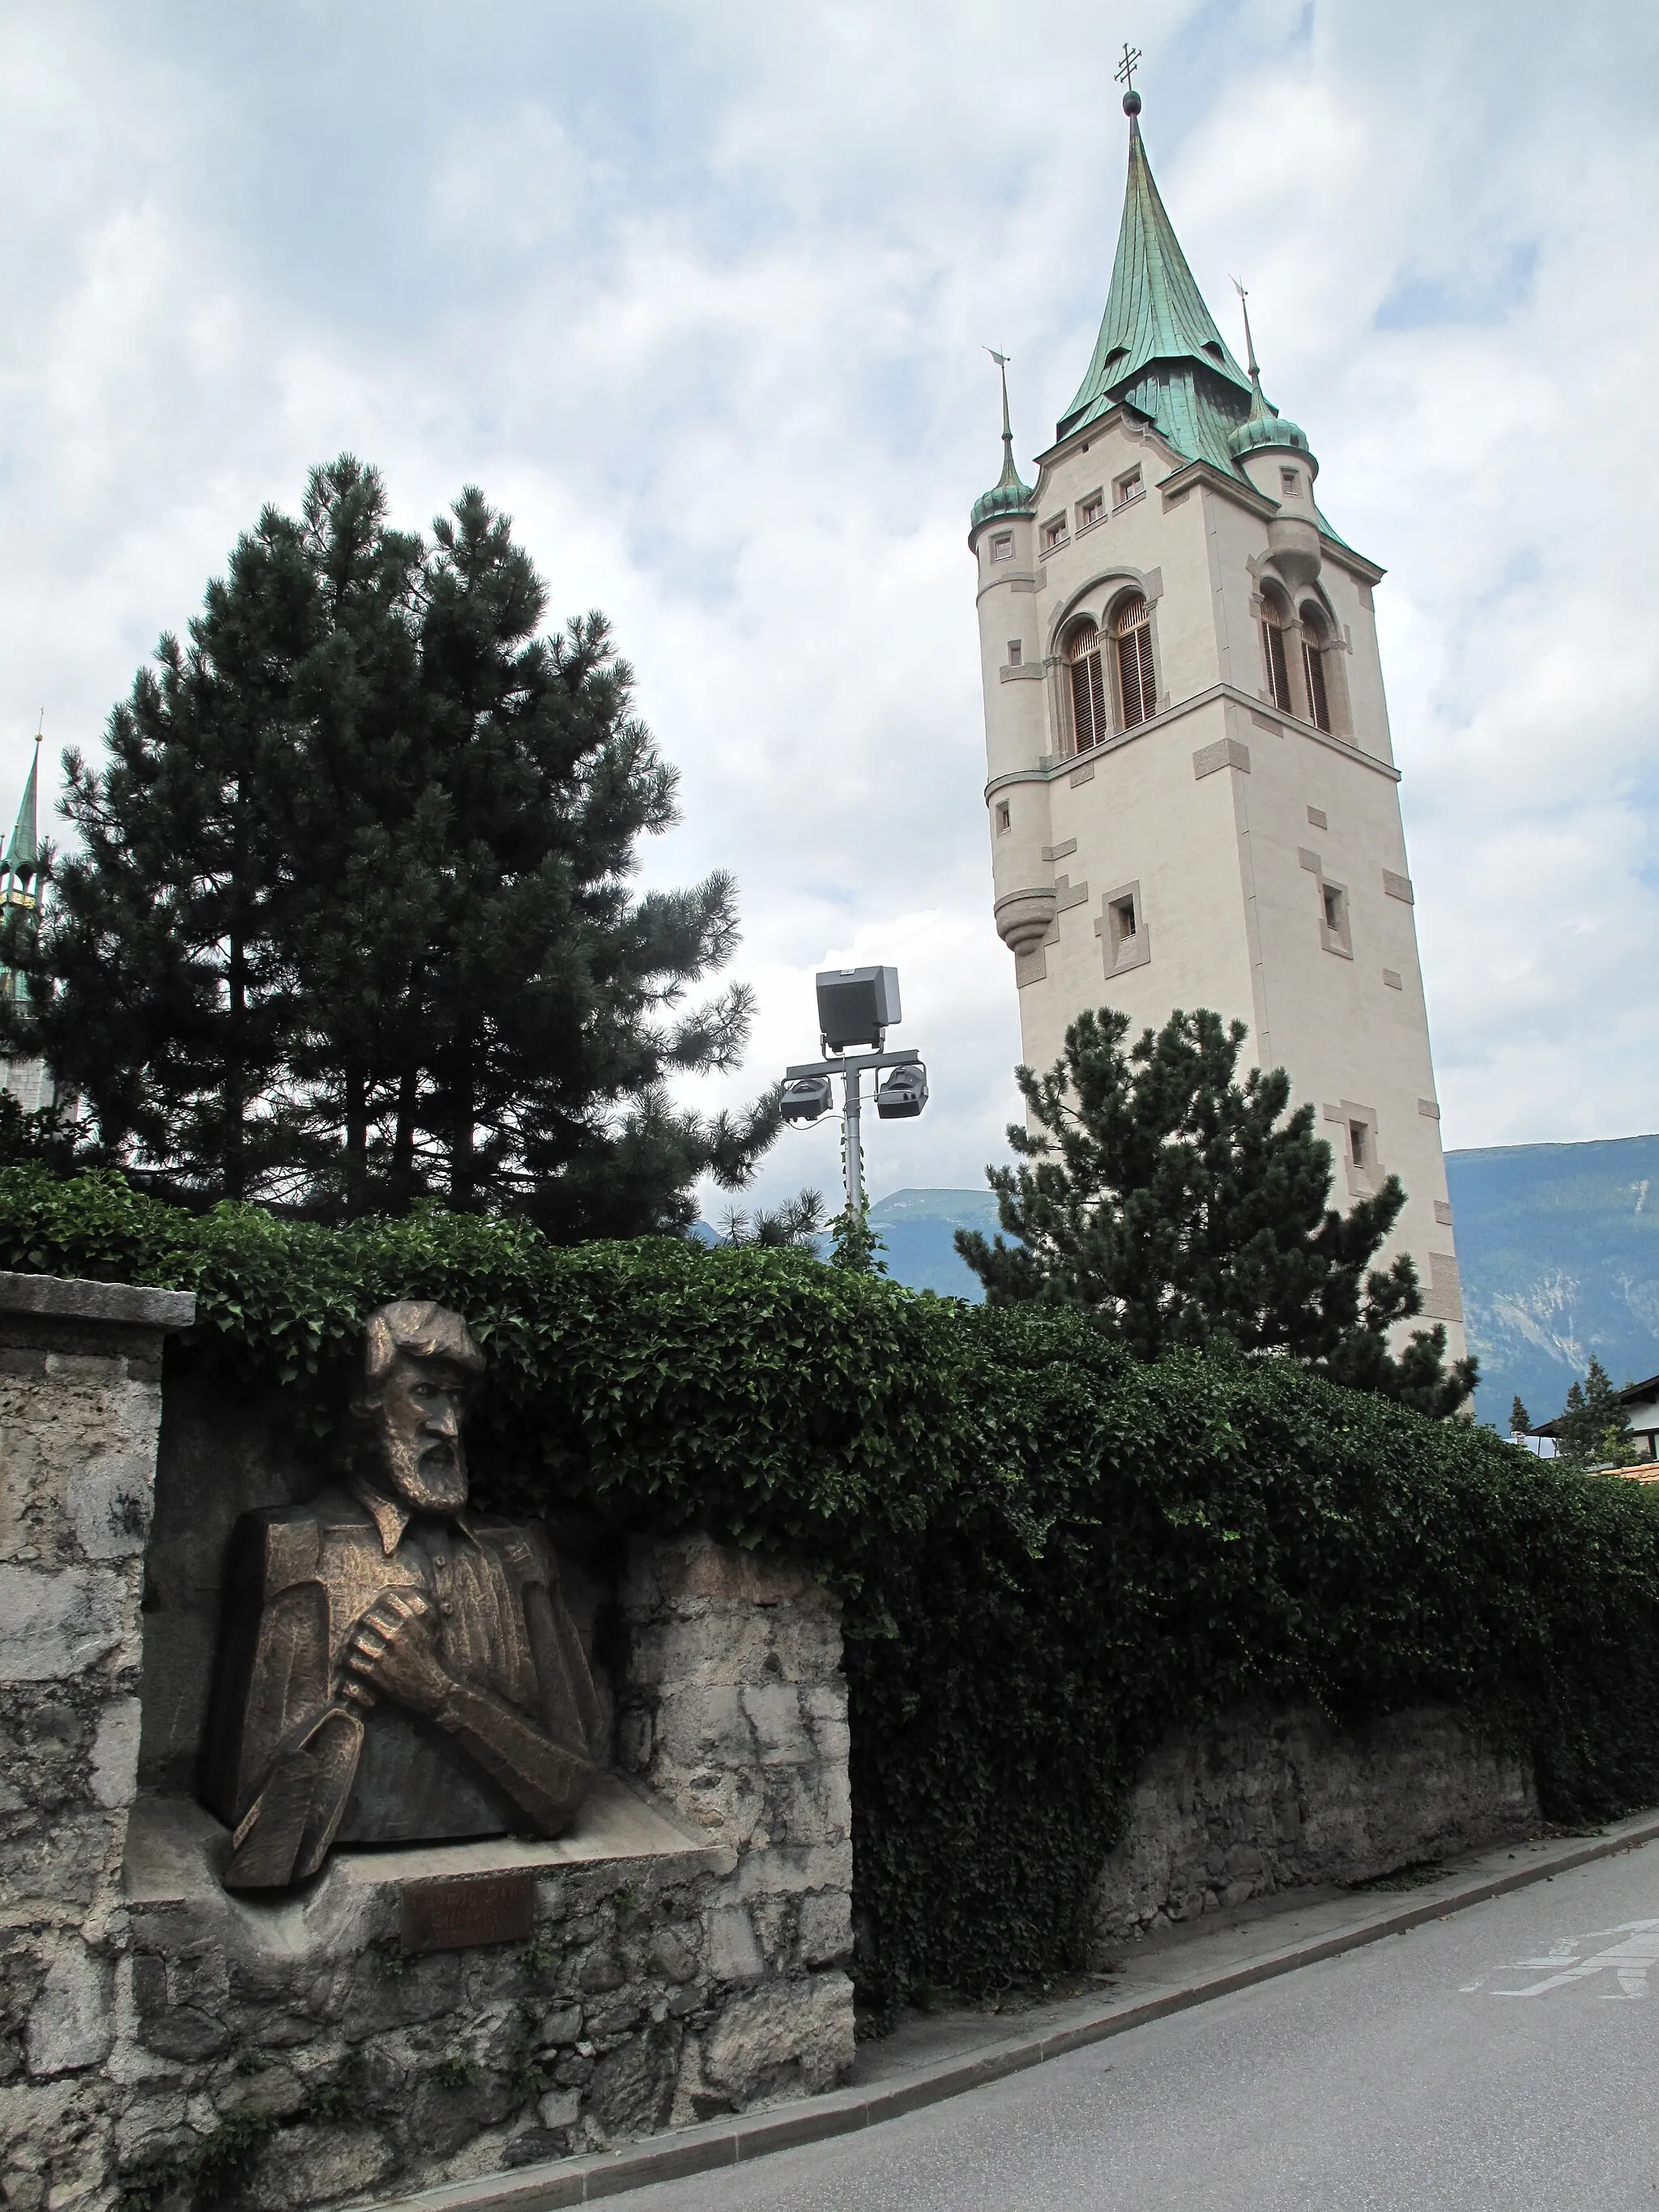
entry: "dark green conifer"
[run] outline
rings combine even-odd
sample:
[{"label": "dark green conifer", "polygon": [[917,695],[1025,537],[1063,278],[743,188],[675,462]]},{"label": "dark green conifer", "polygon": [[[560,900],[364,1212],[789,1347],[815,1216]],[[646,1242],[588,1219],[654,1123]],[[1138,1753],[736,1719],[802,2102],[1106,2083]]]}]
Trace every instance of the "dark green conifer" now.
[{"label": "dark green conifer", "polygon": [[1021,1165],[988,1170],[1003,1228],[1016,1243],[959,1231],[956,1245],[995,1303],[1033,1298],[1088,1308],[1144,1358],[1224,1338],[1245,1353],[1285,1352],[1328,1376],[1443,1416],[1457,1409],[1476,1384],[1474,1359],[1445,1365],[1445,1329],[1417,1330],[1397,1355],[1388,1346],[1390,1328],[1421,1312],[1421,1294],[1411,1258],[1400,1254],[1385,1273],[1369,1267],[1406,1201],[1396,1177],[1342,1213],[1328,1206],[1333,1163],[1307,1104],[1289,1112],[1289,1080],[1282,1068],[1235,1076],[1246,1029],[1206,1011],[1177,1012],[1127,1050],[1127,1017],[1108,1008],[1084,1013],[1067,1029],[1064,1057],[1042,1077],[1023,1066],[1015,1073],[1035,1128],[1013,1124],[1007,1132]]},{"label": "dark green conifer", "polygon": [[462,1209],[526,1212],[560,1238],[684,1228],[701,1176],[738,1188],[778,1126],[769,1093],[742,1115],[700,1117],[671,1098],[673,1076],[732,1066],[747,1036],[751,1000],[738,984],[693,1007],[684,994],[728,958],[737,939],[735,890],[723,872],[686,891],[634,892],[637,841],[675,821],[675,777],[631,708],[631,677],[596,614],[544,635],[544,588],[507,520],[469,489],[425,543],[389,528],[380,477],[346,456],[313,474],[297,520],[268,510],[212,586],[185,648],[170,638],[111,720],[107,764],[69,758],[67,806],[81,848],[54,865],[49,915],[32,959],[34,1004],[11,1012],[11,1029],[87,1099],[99,1155],[203,1198],[265,1196],[328,1214],[395,1211],[431,1194]]},{"label": "dark green conifer", "polygon": [[1565,1409],[1554,1425],[1557,1460],[1583,1468],[1626,1467],[1635,1464],[1639,1456],[1620,1395],[1597,1358],[1591,1354],[1583,1383],[1575,1380],[1567,1391]]}]

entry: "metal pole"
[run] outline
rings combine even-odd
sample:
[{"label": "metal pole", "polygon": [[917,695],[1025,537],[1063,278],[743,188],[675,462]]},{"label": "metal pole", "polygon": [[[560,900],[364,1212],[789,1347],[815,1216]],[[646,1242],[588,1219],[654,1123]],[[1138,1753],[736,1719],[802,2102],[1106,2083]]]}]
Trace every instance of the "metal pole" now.
[{"label": "metal pole", "polygon": [[855,1069],[848,1069],[843,1076],[845,1189],[848,1222],[857,1219],[861,1211],[862,1195],[862,1172],[860,1126],[860,1073]]}]

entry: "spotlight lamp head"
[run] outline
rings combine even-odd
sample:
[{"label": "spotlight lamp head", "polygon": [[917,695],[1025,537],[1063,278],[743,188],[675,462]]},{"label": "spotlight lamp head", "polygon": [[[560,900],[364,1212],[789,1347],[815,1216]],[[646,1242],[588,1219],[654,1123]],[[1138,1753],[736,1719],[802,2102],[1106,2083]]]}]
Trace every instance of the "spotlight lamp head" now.
[{"label": "spotlight lamp head", "polygon": [[888,1070],[875,1091],[878,1117],[884,1119],[914,1118],[921,1114],[927,1102],[928,1091],[925,1066],[920,1062],[908,1062]]},{"label": "spotlight lamp head", "polygon": [[785,1081],[781,1090],[781,1106],[784,1121],[793,1126],[807,1126],[816,1121],[831,1109],[832,1097],[830,1080],[826,1075]]},{"label": "spotlight lamp head", "polygon": [[872,966],[817,973],[816,985],[820,1030],[825,1051],[837,1054],[854,1046],[866,1046],[878,1051],[884,1045],[886,1030],[901,1020],[897,969]]}]

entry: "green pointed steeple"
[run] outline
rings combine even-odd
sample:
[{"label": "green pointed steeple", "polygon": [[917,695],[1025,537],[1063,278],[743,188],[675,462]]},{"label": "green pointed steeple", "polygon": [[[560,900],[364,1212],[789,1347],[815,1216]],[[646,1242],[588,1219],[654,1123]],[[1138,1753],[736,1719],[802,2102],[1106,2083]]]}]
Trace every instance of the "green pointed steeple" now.
[{"label": "green pointed steeple", "polygon": [[1249,411],[1252,384],[1224,342],[1195,283],[1153,180],[1139,130],[1140,95],[1131,88],[1123,100],[1130,126],[1127,185],[1109,297],[1092,359],[1079,390],[1056,430],[1062,439],[1122,402],[1152,417],[1177,450],[1232,471],[1226,437]]},{"label": "green pointed steeple", "polygon": [[0,878],[4,878],[8,891],[19,878],[25,884],[33,881],[38,869],[38,769],[41,737],[37,734],[34,752],[9,842],[0,862]]},{"label": "green pointed steeple", "polygon": [[1003,466],[997,485],[975,501],[970,517],[970,531],[975,530],[985,521],[995,516],[1029,515],[1035,514],[1035,489],[1021,482],[1014,460],[1006,375],[1007,357],[988,348],[998,366],[1001,380]]},{"label": "green pointed steeple", "polygon": [[[0,917],[17,909],[27,918],[30,930],[38,926],[39,902],[36,884],[39,871],[38,815],[37,811],[38,770],[41,738],[37,734],[34,752],[11,836],[0,863]],[[0,965],[0,996],[16,1000],[27,999],[27,976],[11,967]]]}]

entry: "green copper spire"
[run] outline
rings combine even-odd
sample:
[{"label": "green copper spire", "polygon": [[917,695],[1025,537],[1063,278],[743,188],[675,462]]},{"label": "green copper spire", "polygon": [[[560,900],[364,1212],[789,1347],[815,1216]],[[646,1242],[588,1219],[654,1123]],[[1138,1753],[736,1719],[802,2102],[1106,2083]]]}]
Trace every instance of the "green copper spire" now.
[{"label": "green copper spire", "polygon": [[1140,95],[1131,88],[1122,103],[1131,123],[1127,185],[1109,298],[1092,359],[1080,388],[1056,430],[1062,439],[1124,399],[1152,416],[1180,450],[1230,468],[1225,435],[1245,414],[1252,386],[1224,342],[1200,295],[1156,187],[1139,131]]},{"label": "green copper spire", "polygon": [[[35,885],[39,870],[39,853],[37,811],[38,771],[41,736],[37,734],[33,756],[11,836],[0,863],[0,918],[16,909],[27,918],[31,928],[38,923],[39,902]],[[15,1000],[27,998],[27,977],[9,966],[0,966],[0,997]]]},{"label": "green copper spire", "polygon": [[38,769],[42,736],[37,733],[35,749],[11,836],[0,866],[0,876],[7,879],[5,889],[11,890],[13,878],[30,883],[37,872],[39,857],[37,808]]},{"label": "green copper spire", "polygon": [[1255,355],[1246,289],[1236,276],[1233,281],[1240,300],[1247,343],[1247,362],[1252,392],[1251,410],[1243,423],[1232,431],[1228,441],[1230,453],[1240,459],[1249,450],[1288,447],[1304,452],[1310,451],[1306,433],[1266,399],[1261,386],[1260,368]]},{"label": "green copper spire", "polygon": [[987,347],[999,368],[1001,386],[1004,459],[1001,475],[996,486],[976,500],[970,513],[970,530],[977,529],[983,522],[996,516],[1028,515],[1035,514],[1035,489],[1022,483],[1014,461],[1006,376],[1007,357]]}]

